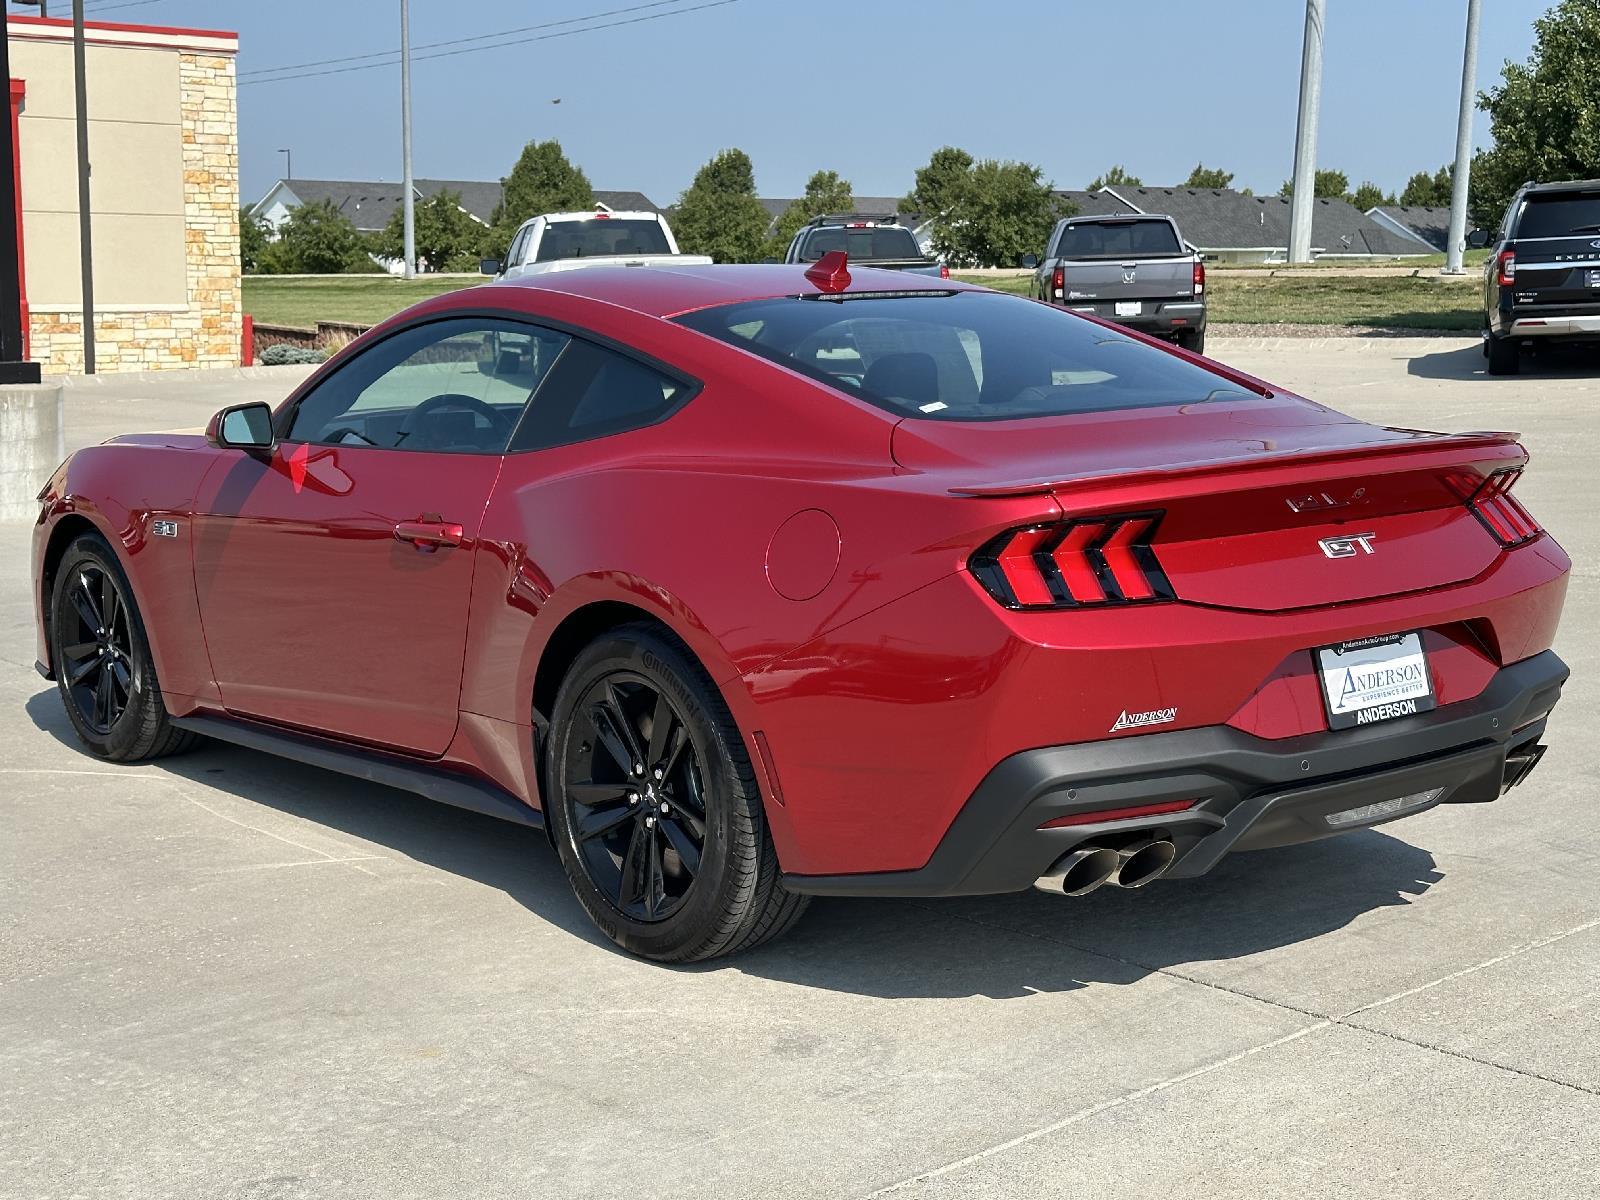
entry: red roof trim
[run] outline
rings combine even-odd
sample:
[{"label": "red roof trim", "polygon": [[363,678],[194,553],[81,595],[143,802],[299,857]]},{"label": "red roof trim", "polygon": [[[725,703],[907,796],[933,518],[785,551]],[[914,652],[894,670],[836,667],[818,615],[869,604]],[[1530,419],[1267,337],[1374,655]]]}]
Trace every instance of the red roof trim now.
[{"label": "red roof trim", "polygon": [[[239,36],[236,31],[85,20],[85,29],[118,32],[213,38],[238,40]],[[8,26],[39,26],[55,28],[73,29],[73,21],[65,18],[50,18],[12,14],[7,17]]]}]

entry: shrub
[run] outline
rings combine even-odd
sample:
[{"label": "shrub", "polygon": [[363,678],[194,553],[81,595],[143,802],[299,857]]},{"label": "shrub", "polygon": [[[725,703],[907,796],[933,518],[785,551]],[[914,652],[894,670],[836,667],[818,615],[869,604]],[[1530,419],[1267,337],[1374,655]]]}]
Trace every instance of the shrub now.
[{"label": "shrub", "polygon": [[308,348],[279,343],[266,348],[258,357],[259,364],[267,366],[312,364],[324,362],[328,356],[327,350],[317,348]]}]

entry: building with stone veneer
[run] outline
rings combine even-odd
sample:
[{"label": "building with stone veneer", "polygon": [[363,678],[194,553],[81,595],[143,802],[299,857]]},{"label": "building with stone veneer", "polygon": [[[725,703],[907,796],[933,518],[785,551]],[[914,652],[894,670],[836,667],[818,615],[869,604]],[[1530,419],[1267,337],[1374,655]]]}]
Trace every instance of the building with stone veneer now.
[{"label": "building with stone veneer", "polygon": [[[96,357],[98,371],[238,365],[242,353],[235,33],[89,21],[86,36]],[[9,16],[11,120],[17,144],[24,320],[27,354],[48,372],[78,372],[84,368],[71,21]]]}]

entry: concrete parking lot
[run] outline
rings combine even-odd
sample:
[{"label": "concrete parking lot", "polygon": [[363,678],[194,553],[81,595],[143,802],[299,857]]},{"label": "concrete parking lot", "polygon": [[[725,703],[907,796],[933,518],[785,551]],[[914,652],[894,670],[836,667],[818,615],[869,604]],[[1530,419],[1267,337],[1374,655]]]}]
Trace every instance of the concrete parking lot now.
[{"label": "concrete parking lot", "polygon": [[[217,744],[156,765],[108,768],[78,751],[54,690],[34,674],[25,525],[0,525],[0,1183],[14,1197],[832,1196],[1579,1196],[1600,1194],[1600,889],[1596,885],[1600,772],[1589,740],[1600,717],[1600,500],[1592,461],[1600,436],[1600,363],[1559,358],[1514,379],[1489,379],[1474,339],[1213,340],[1214,356],[1365,418],[1418,428],[1523,430],[1534,461],[1518,492],[1577,561],[1559,648],[1575,675],[1550,729],[1551,752],[1528,783],[1495,805],[1454,807],[1310,846],[1232,857],[1207,879],[1067,900],[1035,894],[943,902],[824,900],[780,943],[726,963],[670,970],[619,955],[590,928],[540,835],[397,792]],[[289,368],[219,378],[150,377],[72,386],[68,441],[80,445],[123,430],[198,426],[224,400],[280,397],[304,370]]]}]

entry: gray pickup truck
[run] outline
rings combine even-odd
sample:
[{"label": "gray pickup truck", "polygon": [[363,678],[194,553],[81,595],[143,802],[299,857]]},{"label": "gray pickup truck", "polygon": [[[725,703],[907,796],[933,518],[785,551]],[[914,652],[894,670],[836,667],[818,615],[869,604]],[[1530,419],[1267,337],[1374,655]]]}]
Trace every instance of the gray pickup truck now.
[{"label": "gray pickup truck", "polygon": [[1173,218],[1163,215],[1072,216],[1057,223],[1049,239],[1043,262],[1026,255],[1021,264],[1034,269],[1032,295],[1038,299],[1175,341],[1183,348],[1204,353],[1206,316],[1204,264],[1185,244]]}]

